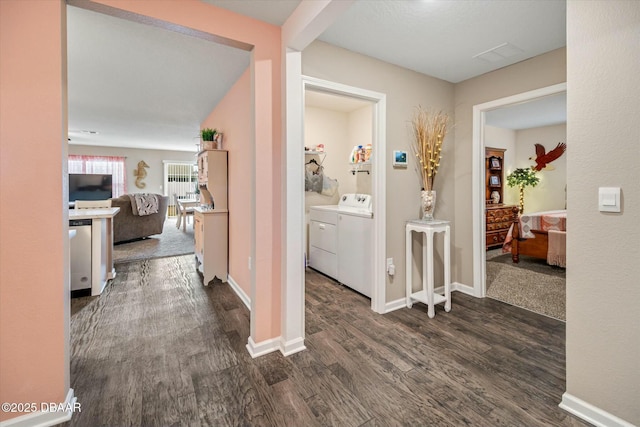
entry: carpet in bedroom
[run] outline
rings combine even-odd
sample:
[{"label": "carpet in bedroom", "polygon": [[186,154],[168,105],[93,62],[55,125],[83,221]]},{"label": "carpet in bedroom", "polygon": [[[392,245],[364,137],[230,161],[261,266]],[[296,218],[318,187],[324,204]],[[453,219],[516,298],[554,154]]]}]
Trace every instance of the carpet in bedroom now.
[{"label": "carpet in bedroom", "polygon": [[487,296],[501,301],[561,320],[566,320],[566,270],[558,267],[548,265],[543,260],[522,256],[518,264],[513,264],[510,254],[502,254],[497,250],[487,252],[486,274]]},{"label": "carpet in bedroom", "polygon": [[162,233],[158,235],[154,235],[144,239],[125,243],[121,243],[114,245],[114,263],[124,263],[138,260],[160,258],[171,256],[182,255],[194,253],[194,237],[192,220],[187,224],[186,231],[176,228],[175,218],[168,218],[164,224]]}]

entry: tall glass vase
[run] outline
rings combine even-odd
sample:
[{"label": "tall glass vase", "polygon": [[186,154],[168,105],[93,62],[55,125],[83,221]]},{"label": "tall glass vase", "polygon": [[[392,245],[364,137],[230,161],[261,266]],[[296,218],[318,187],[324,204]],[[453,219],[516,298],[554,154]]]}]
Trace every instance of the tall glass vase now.
[{"label": "tall glass vase", "polygon": [[434,216],[433,216],[435,208],[436,202],[436,190],[422,190],[421,192],[422,220],[427,221],[434,221]]}]

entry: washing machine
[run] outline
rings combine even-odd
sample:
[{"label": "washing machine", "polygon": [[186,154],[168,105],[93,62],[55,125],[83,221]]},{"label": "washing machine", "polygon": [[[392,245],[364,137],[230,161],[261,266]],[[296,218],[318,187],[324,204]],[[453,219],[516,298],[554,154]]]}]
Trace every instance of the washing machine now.
[{"label": "washing machine", "polygon": [[330,205],[310,206],[309,211],[310,222],[309,239],[309,266],[314,269],[328,276],[370,298],[373,288],[372,264],[373,260],[373,216],[371,200],[371,195],[365,194],[344,194],[337,205]]}]

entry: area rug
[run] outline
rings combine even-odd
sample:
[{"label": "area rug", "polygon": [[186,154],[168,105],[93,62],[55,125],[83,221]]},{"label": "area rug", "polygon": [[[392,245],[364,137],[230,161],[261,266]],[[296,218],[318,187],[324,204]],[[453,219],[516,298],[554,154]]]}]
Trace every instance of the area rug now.
[{"label": "area rug", "polygon": [[162,234],[156,235],[140,240],[125,243],[121,243],[114,245],[114,263],[124,263],[134,261],[189,254],[194,253],[194,236],[192,223],[187,224],[186,231],[176,228],[174,218],[169,218],[165,221]]},{"label": "area rug", "polygon": [[509,304],[521,307],[540,314],[562,320],[566,320],[566,270],[561,268],[548,265],[543,261],[528,257],[521,257],[520,263],[516,264],[512,263],[510,254],[500,255],[491,258],[488,253],[486,267],[486,274],[487,296]]}]

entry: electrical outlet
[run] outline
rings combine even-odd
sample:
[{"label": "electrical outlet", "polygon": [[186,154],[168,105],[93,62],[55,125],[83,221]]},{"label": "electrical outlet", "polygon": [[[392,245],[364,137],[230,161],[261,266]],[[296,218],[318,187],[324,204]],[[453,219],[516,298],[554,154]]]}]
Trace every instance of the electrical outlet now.
[{"label": "electrical outlet", "polygon": [[248,268],[251,272],[252,266],[252,259],[249,255],[248,260]]},{"label": "electrical outlet", "polygon": [[386,262],[386,266],[389,267],[391,265],[393,265],[393,258],[387,258]]}]

